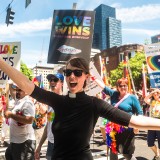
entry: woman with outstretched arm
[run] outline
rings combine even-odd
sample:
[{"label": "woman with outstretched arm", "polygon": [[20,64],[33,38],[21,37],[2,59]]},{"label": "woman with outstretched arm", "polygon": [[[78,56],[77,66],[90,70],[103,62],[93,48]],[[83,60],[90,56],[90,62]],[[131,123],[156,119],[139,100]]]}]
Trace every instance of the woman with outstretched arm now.
[{"label": "woman with outstretched arm", "polygon": [[36,86],[24,75],[17,70],[10,66],[0,57],[0,69],[4,72],[24,91],[29,95],[41,102],[53,107],[56,116],[52,125],[52,130],[55,140],[52,160],[64,160],[68,159],[73,160],[93,160],[89,144],[91,136],[98,118],[100,116],[114,122],[122,125],[145,130],[151,129],[154,130],[160,130],[160,120],[152,118],[139,116],[130,115],[116,108],[104,101],[95,97],[89,96],[85,94],[84,89],[86,85],[86,81],[89,76],[89,65],[84,59],[80,58],[73,58],[69,60],[64,71],[64,75],[66,76],[66,80],[69,90],[68,94],[64,96],[56,94],[52,92],[44,90]]}]

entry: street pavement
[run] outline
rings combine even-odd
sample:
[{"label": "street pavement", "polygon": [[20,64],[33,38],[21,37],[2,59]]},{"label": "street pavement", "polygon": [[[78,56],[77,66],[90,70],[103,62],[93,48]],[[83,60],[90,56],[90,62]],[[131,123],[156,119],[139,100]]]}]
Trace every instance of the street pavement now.
[{"label": "street pavement", "polygon": [[[95,160],[110,160],[110,159],[107,155],[107,148],[105,144],[101,143],[102,141],[102,136],[100,132],[100,130],[98,126],[96,126],[95,131],[91,139],[90,145],[94,159]],[[137,160],[152,160],[154,156],[154,155],[150,148],[147,147],[147,143],[146,140],[147,136],[147,132],[146,131],[142,131],[137,134],[136,137],[135,145],[136,145],[135,153],[134,155],[136,156]],[[4,140],[6,140],[5,145],[4,147],[0,147],[0,160],[5,160],[4,156],[6,148],[9,142],[9,138],[8,137]],[[45,142],[42,148],[41,155],[41,156],[40,160],[46,160],[45,156],[47,147],[47,142]],[[123,156],[119,154],[118,156],[119,160],[124,160]]]},{"label": "street pavement", "polygon": [[[147,132],[145,131],[140,131],[139,134],[136,135],[135,146],[135,148],[136,146],[134,155],[137,159],[138,160],[152,160],[154,156],[154,154],[151,150],[147,145]],[[97,130],[97,133],[94,134],[94,139],[92,136],[91,143],[91,148],[94,152],[93,151],[94,159],[95,160],[110,160],[109,156],[108,156],[107,155],[107,148],[105,144],[101,144],[102,138],[100,131],[101,130]],[[118,159],[121,160],[125,160],[125,159],[122,154],[118,154]],[[157,146],[157,141],[156,144]],[[108,154],[109,155],[109,152]]]}]

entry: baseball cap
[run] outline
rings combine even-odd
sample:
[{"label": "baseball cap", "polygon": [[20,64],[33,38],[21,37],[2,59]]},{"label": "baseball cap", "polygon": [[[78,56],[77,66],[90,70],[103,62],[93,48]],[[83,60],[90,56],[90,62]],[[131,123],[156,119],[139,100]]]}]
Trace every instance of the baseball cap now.
[{"label": "baseball cap", "polygon": [[48,81],[53,77],[55,77],[59,79],[63,82],[64,81],[64,77],[61,73],[58,73],[54,74],[48,74],[46,78],[48,79]]}]

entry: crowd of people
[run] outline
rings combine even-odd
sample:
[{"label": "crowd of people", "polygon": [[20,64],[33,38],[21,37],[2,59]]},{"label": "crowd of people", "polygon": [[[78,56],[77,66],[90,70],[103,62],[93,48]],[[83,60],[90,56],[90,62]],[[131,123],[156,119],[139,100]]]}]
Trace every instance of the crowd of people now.
[{"label": "crowd of people", "polygon": [[[36,85],[20,72],[6,63],[1,57],[0,60],[0,69],[6,73],[14,82],[9,84],[10,93],[14,101],[14,106],[12,110],[8,110],[9,103],[6,103],[6,107],[4,110],[4,117],[8,122],[10,130],[10,143],[6,151],[5,156],[7,160],[32,160],[34,159],[39,160],[41,148],[45,140],[48,139],[47,154],[46,153],[47,160],[93,160],[92,154],[90,148],[90,139],[97,121],[99,117],[107,119],[106,128],[106,137],[107,144],[110,149],[110,160],[118,160],[117,154],[122,153],[126,160],[137,160],[134,156],[135,146],[135,134],[140,130],[148,130],[148,137],[147,141],[148,145],[153,151],[155,154],[154,160],[160,159],[160,154],[159,150],[160,146],[155,146],[155,140],[158,136],[158,141],[160,145],[160,121],[159,119],[160,90],[153,90],[145,99],[145,103],[150,105],[150,112],[149,116],[144,116],[142,107],[140,102],[135,95],[128,93],[128,82],[126,78],[122,78],[117,81],[115,90],[107,86],[106,86],[90,73],[89,64],[82,58],[75,57],[68,61],[64,70],[64,76],[60,73],[51,74],[47,76],[48,81],[50,86],[50,90],[46,90],[41,88]],[[110,97],[110,101],[109,102],[97,97],[87,95],[84,90],[90,77],[95,81],[106,95]],[[41,126],[39,128],[35,128],[35,118],[36,112],[40,106],[40,105],[36,103],[45,104],[46,108],[41,114],[41,118],[47,116],[47,123],[43,127],[43,133],[36,145],[36,137],[34,131],[38,133]],[[62,95],[64,77],[65,75],[68,91],[68,95]],[[114,130],[114,134],[110,133]]]}]

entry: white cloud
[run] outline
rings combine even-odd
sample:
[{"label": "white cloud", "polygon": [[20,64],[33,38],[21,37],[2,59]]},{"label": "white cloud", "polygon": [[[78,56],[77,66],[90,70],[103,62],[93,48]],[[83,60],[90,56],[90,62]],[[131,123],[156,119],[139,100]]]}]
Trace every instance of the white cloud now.
[{"label": "white cloud", "polygon": [[116,8],[116,11],[119,7],[120,9],[122,5],[121,6],[121,3],[114,3],[109,6]]},{"label": "white cloud", "polygon": [[93,10],[100,4],[108,3],[105,1],[107,0],[92,0],[91,3],[88,3],[84,0],[79,0],[77,3],[77,9],[82,9]]},{"label": "white cloud", "polygon": [[141,29],[137,29],[129,28],[131,29],[126,28],[122,29],[122,31],[123,33],[131,35],[136,35],[134,34],[138,35],[142,35],[151,36],[156,35],[160,33],[160,29],[158,30],[153,30]]},{"label": "white cloud", "polygon": [[45,19],[29,21],[24,23],[15,24],[13,25],[9,25],[8,27],[5,25],[0,25],[0,31],[1,39],[4,35],[4,37],[8,37],[11,38],[16,36],[16,35],[20,36],[21,35],[25,35],[30,34],[34,32],[38,32],[42,31],[49,30],[51,29],[52,19],[53,18],[48,18],[50,19]]},{"label": "white cloud", "polygon": [[147,21],[151,20],[158,19],[160,18],[160,4],[151,4],[149,5],[145,5],[137,7],[127,8],[125,8],[117,9],[117,19],[119,19],[124,23],[140,22]]}]

